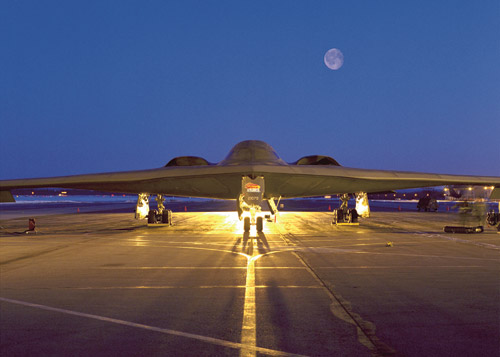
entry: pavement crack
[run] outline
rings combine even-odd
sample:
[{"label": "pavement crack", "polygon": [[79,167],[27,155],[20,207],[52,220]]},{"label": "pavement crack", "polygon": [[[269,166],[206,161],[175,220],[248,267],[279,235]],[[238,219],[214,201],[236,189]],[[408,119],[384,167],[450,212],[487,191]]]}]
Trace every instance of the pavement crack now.
[{"label": "pavement crack", "polygon": [[[358,314],[353,311],[350,303],[339,294],[335,292],[333,286],[325,281],[315,272],[310,264],[296,250],[291,253],[303,264],[306,269],[313,277],[324,289],[330,297],[332,301],[330,308],[331,311],[334,316],[346,322],[356,326],[358,341],[369,349],[373,356],[393,356],[397,353],[395,350],[384,343],[375,335],[376,329],[374,324],[365,320]],[[287,245],[292,245],[291,241],[294,235],[289,233],[285,235],[280,232],[280,235]]]}]

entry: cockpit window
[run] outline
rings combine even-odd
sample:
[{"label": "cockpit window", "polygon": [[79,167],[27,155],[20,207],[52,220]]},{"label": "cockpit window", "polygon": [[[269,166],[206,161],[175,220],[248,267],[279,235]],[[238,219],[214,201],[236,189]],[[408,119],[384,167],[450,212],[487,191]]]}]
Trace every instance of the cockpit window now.
[{"label": "cockpit window", "polygon": [[249,149],[245,148],[241,148],[239,149],[233,149],[229,154],[226,159],[236,160],[240,161],[251,161],[252,159],[251,152]]},{"label": "cockpit window", "polygon": [[254,161],[274,161],[280,158],[278,156],[273,150],[267,150],[263,148],[255,148],[254,153]]}]

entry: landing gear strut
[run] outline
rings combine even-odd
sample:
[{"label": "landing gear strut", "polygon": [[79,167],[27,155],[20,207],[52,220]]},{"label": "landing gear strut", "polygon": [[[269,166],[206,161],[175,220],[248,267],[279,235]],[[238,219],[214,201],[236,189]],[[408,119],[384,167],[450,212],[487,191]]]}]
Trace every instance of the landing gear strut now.
[{"label": "landing gear strut", "polygon": [[249,232],[252,225],[255,225],[258,232],[263,232],[263,219],[261,207],[264,191],[264,178],[261,176],[254,178],[244,176],[242,179],[242,192],[238,198],[237,203],[237,209],[240,220],[243,219],[244,232]]},{"label": "landing gear strut", "polygon": [[269,198],[268,197],[267,202],[270,212],[270,214],[269,215],[265,215],[266,220],[269,222],[276,222],[276,218],[278,213],[277,205],[278,206],[281,199],[279,196],[277,204],[275,201],[275,198]]},{"label": "landing gear strut", "polygon": [[138,198],[136,206],[135,219],[142,219],[147,217],[148,216],[149,208],[149,194],[147,193],[139,193]]},{"label": "landing gear strut", "polygon": [[368,197],[367,193],[363,192],[360,192],[356,194],[356,210],[359,216],[364,218],[368,218],[370,215],[370,209],[369,204]]}]

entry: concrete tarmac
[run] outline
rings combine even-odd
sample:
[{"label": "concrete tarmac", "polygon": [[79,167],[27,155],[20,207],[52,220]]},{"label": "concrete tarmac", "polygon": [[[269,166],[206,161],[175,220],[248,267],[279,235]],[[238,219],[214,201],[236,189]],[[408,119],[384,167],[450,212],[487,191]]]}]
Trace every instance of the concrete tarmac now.
[{"label": "concrete tarmac", "polygon": [[342,356],[398,355],[405,356],[500,356],[500,236],[493,227],[480,234],[458,235],[443,233],[442,226],[456,223],[456,216],[447,213],[375,212],[358,226],[331,226],[331,213],[315,212],[299,213],[281,212],[277,223],[266,223],[264,233],[245,234],[234,212],[206,213],[174,213],[173,226],[146,227],[145,221],[136,221],[130,213],[65,214],[37,217],[38,234],[22,234],[27,225],[27,218],[0,220],[0,356],[52,355],[101,355],[118,356],[155,355],[230,356],[281,355]]}]

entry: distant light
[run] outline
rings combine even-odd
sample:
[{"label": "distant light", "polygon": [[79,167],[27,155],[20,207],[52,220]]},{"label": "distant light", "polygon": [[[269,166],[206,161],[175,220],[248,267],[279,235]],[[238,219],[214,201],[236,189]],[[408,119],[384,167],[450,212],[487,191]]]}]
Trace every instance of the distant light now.
[{"label": "distant light", "polygon": [[471,191],[472,191],[472,187],[469,187],[468,190]]}]

